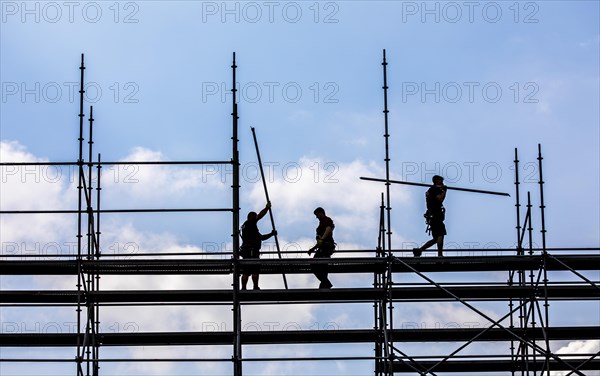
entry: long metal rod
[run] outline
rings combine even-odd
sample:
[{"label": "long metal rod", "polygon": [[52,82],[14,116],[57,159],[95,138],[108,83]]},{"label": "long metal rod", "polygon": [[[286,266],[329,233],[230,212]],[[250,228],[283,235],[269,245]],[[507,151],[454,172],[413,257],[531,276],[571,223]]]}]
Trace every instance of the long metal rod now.
[{"label": "long metal rod", "polygon": [[97,207],[96,218],[96,226],[97,224],[96,233],[96,243],[97,247],[95,255],[99,261],[101,255],[100,240],[101,231],[100,230],[100,225],[101,191],[102,191],[101,184],[101,172],[102,166],[100,163],[101,159],[101,155],[99,152],[98,156],[97,175],[97,184],[96,191],[97,195],[96,200]]},{"label": "long metal rod", "polygon": [[[82,190],[83,189],[82,182],[83,178],[82,174],[83,158],[83,138],[84,106],[84,72],[85,68],[84,63],[84,54],[81,54],[80,77],[80,88],[79,92],[80,96],[79,127],[79,136],[78,140],[79,146],[79,150],[77,163],[78,167],[78,199],[77,222],[78,226],[77,235],[77,250],[78,272],[77,287],[79,292],[81,292],[81,287],[84,282],[82,276],[82,267],[81,263],[82,259],[81,250],[82,252]],[[83,376],[82,362],[83,360],[82,354],[81,331],[81,314],[82,310],[81,303],[81,294],[78,294],[77,315],[77,354],[76,356],[78,375]]]},{"label": "long metal rod", "polygon": [[[96,213],[96,230],[94,239],[96,247],[94,250],[96,260],[100,260],[101,253],[100,242],[100,237],[101,233],[100,228],[100,213]],[[100,209],[101,195],[101,155],[98,153],[98,161],[97,170],[96,205],[99,210]],[[99,302],[95,302],[95,332],[100,334],[100,306]],[[94,290],[100,292],[100,277],[99,273],[96,273],[95,280],[96,285]],[[99,374],[100,365],[99,360],[95,360],[94,367],[94,375],[98,376]],[[96,343],[96,352],[95,359],[100,359],[100,347],[98,343]]]},{"label": "long metal rod", "polygon": [[[516,205],[515,203],[516,211],[516,221],[517,243],[517,255],[522,254],[522,244],[520,234],[520,213],[519,190],[519,167],[518,152],[516,147],[514,151],[515,155],[514,163],[515,171],[515,181]],[[511,358],[514,362],[518,361],[515,355],[515,344],[514,340],[511,340],[510,345]],[[512,285],[514,280],[515,271],[510,271],[508,281],[509,285]],[[522,270],[517,271],[519,282],[519,286],[523,285],[522,284]],[[514,305],[512,296],[509,300],[509,310],[512,312]],[[510,316],[510,328],[514,328],[514,318],[512,314]],[[510,372],[514,376],[515,374],[514,370]],[[520,300],[521,304],[522,302],[521,298]]]},{"label": "long metal rod", "polygon": [[[391,258],[392,251],[391,204],[390,181],[389,183],[390,175],[389,137],[390,139],[389,128],[388,91],[387,78],[387,68],[386,51],[384,48],[382,61],[383,71],[384,117],[385,135],[384,133],[385,143],[385,159],[386,181],[386,202],[387,220],[388,254]],[[385,347],[389,347],[390,351],[385,353],[387,357],[385,371],[386,375],[393,375],[393,361],[391,356],[394,348],[392,338],[388,336]],[[392,314],[393,306],[393,302],[388,299],[388,312],[386,328],[393,329],[393,320]],[[391,270],[391,263],[389,263],[385,284],[386,291],[390,294],[391,280],[392,275]]]},{"label": "long metal rod", "polygon": [[[544,193],[544,185],[542,164],[543,156],[542,158],[541,144],[538,144],[538,155],[539,177],[540,200],[541,222],[541,230],[543,255],[544,269],[544,308],[545,318],[544,323],[547,328],[549,325],[549,307],[547,293],[547,285],[548,277],[546,265],[547,258],[546,243],[546,237],[545,214]],[[550,360],[547,354],[546,359],[546,372],[548,376],[550,376]],[[550,344],[548,339],[545,340],[548,352],[550,348]]]},{"label": "long metal rod", "polygon": [[239,274],[239,228],[240,224],[239,215],[239,190],[240,186],[239,181],[239,162],[238,139],[238,113],[236,95],[237,90],[236,69],[236,56],[234,51],[232,65],[232,129],[232,160],[233,166],[232,201],[233,205],[232,226],[233,248],[234,255],[233,292],[233,314],[234,336],[233,360],[234,376],[242,376],[242,356],[241,333],[241,308],[239,298]]},{"label": "long metal rod", "polygon": [[[393,303],[394,303],[392,294],[393,278],[392,266],[392,262],[388,262],[387,269],[387,275],[385,289],[387,297],[388,304],[387,308],[388,310],[388,327],[391,332],[394,328],[393,311],[394,308]],[[390,346],[390,351],[388,361],[388,375],[393,376],[393,364],[395,356],[394,351],[394,344],[393,337],[389,336],[386,346]],[[393,257],[390,250],[389,258]]]},{"label": "long metal rod", "polygon": [[539,177],[540,199],[541,225],[541,230],[540,230],[542,237],[542,248],[545,253],[546,245],[546,237],[545,214],[545,209],[546,207],[544,203],[544,184],[542,166],[542,159],[541,144],[538,144],[538,155]]},{"label": "long metal rod", "polygon": [[[264,190],[266,201],[270,202],[263,166],[256,135],[254,127],[251,127],[253,138],[257,156],[260,171]],[[282,259],[276,228],[271,206],[268,210],[273,231],[275,231],[275,235],[274,236],[277,252],[279,259]],[[285,289],[288,290],[288,285],[285,273],[282,273],[283,280]]]},{"label": "long metal rod", "polygon": [[[360,177],[361,180],[380,182],[390,183],[414,186],[425,187],[431,187],[431,184],[418,183],[384,179],[365,177]],[[504,196],[510,196],[510,194],[502,192],[489,191],[485,190],[472,189],[456,187],[452,187],[448,186],[447,189],[452,190],[477,193]]]},{"label": "long metal rod", "polygon": [[521,231],[520,238],[519,248],[522,248],[524,238],[527,224],[531,222],[531,212],[530,208],[527,208],[524,221],[523,223],[524,223]]},{"label": "long metal rod", "polygon": [[[547,265],[548,257],[548,253],[544,252],[542,256],[543,260],[543,276],[544,274],[543,283],[544,315],[545,316],[543,321],[541,320],[543,324],[542,329],[544,334],[546,347],[546,363],[547,375],[550,376],[550,358],[548,354],[551,350],[549,337],[546,334],[547,330],[550,326],[549,321],[549,310],[548,287],[548,270]],[[540,314],[541,317],[541,311]]]},{"label": "long metal rod", "polygon": [[[383,347],[385,335],[384,330],[386,324],[381,321],[382,319],[380,312],[380,307],[384,304],[384,300],[376,300],[373,305],[374,309],[374,328],[377,332],[377,336],[374,349],[376,357],[374,371],[376,376],[383,376],[383,367],[381,366],[386,360],[380,360],[383,356]],[[380,215],[378,237],[378,245],[376,251],[376,257],[383,257],[385,250],[385,209],[384,192],[381,196]],[[374,272],[374,282],[373,287],[378,289],[382,287],[382,277],[381,273]]]},{"label": "long metal rod", "polygon": [[[92,165],[99,165],[97,164],[106,165],[225,165],[232,164],[231,160],[227,161],[121,161],[91,162]],[[9,166],[78,166],[79,162],[0,162],[0,167]]]},{"label": "long metal rod", "polygon": [[[129,362],[133,363],[142,362],[231,362],[231,358],[102,358],[102,362]],[[320,361],[343,360],[372,360],[377,358],[366,356],[349,356],[345,357],[341,356],[337,357],[300,357],[296,358],[284,357],[276,357],[270,358],[266,357],[256,358],[245,358],[244,362],[263,361],[274,361],[281,362],[302,360],[300,361]],[[51,359],[41,358],[0,358],[0,362],[11,362],[18,363],[27,362],[52,363],[73,362],[73,358],[55,358]],[[504,355],[489,355],[456,355],[452,358],[459,359],[473,359],[477,360],[486,359],[511,359]],[[574,353],[572,354],[560,354],[565,357],[574,358],[579,358],[585,356],[591,357],[591,359],[587,359],[576,367],[577,369],[600,356],[600,353]],[[433,355],[429,356],[400,356],[399,359],[415,360],[422,359],[433,359],[442,358],[446,355]]]},{"label": "long metal rod", "polygon": [[533,246],[533,230],[531,214],[532,213],[531,194],[530,190],[527,193],[527,208],[529,215],[529,225],[527,228],[528,233],[529,251],[529,255],[533,255],[535,251],[540,249],[534,249]]},{"label": "long metal rod", "polygon": [[563,266],[577,276],[595,288],[599,290],[600,290],[600,286],[587,278],[583,275],[567,265],[554,256],[549,254],[547,255],[556,262]]},{"label": "long metal rod", "polygon": [[520,190],[519,169],[518,150],[516,147],[514,151],[515,155],[514,163],[515,171],[515,198],[516,204],[515,202],[516,214],[516,226],[517,242],[518,246],[517,250],[517,254],[522,254],[523,250],[522,249],[522,238],[521,234],[520,211],[521,206],[520,201]]},{"label": "long metal rod", "polygon": [[[529,370],[528,357],[529,348],[521,343],[519,348],[522,355],[521,361],[522,365],[521,375],[524,375],[525,373],[529,374]],[[522,232],[520,235],[520,240],[519,249],[523,249],[522,247],[526,229],[528,225],[531,226],[531,209],[528,205],[523,225]],[[527,316],[527,306],[522,304],[520,311],[520,326],[526,330],[528,325],[525,319]],[[519,272],[519,286],[526,286],[527,282],[526,273],[524,269],[520,269]],[[521,304],[528,302],[527,298],[523,297],[519,299]]]},{"label": "long metal rod", "polygon": [[383,80],[384,102],[384,111],[383,109],[384,116],[385,132],[384,136],[385,140],[385,155],[386,181],[387,221],[388,249],[389,253],[392,254],[392,245],[391,240],[392,236],[391,225],[391,210],[390,185],[390,168],[389,164],[390,160],[389,153],[389,139],[388,112],[389,114],[388,105],[388,95],[387,74],[387,70],[386,51],[384,48],[383,53],[383,60],[382,64],[383,68]]},{"label": "long metal rod", "polygon": [[[91,210],[92,213],[139,213],[162,212],[232,212],[236,210],[232,208],[214,208],[210,209],[200,208],[168,208],[164,209],[101,209]],[[8,210],[4,211],[0,211],[0,214],[78,214],[79,210],[23,210],[19,211],[15,210]]]},{"label": "long metal rod", "polygon": [[[103,258],[112,257],[121,257],[125,256],[134,258],[136,257],[159,256],[187,256],[232,255],[233,251],[224,251],[222,252],[176,252],[154,253],[119,253],[103,254]],[[63,258],[76,257],[76,254],[49,254],[0,254],[0,258]],[[466,249],[452,249],[452,252],[463,253],[483,252],[481,253],[513,252],[515,248],[491,249],[481,249],[470,248]],[[336,250],[336,254],[367,253],[374,253],[375,257],[380,257],[380,251],[371,249],[356,249],[354,250]],[[596,251],[600,250],[599,248],[548,248],[548,251]],[[297,254],[302,252],[294,250],[295,251],[281,251],[282,254]],[[264,254],[276,254],[276,251],[265,251]],[[535,251],[540,249],[532,249]],[[456,256],[459,257],[466,257],[464,256]],[[506,283],[500,283],[503,285]]]},{"label": "long metal rod", "polygon": [[[533,235],[532,214],[531,193],[529,190],[527,193],[527,215],[528,223],[527,227],[528,233],[529,251],[529,255],[533,255]],[[523,344],[523,348],[525,349],[526,361],[526,365],[527,373],[529,374],[529,362],[530,357],[528,356],[529,348]],[[537,286],[537,284],[534,284],[534,273],[532,269],[530,272],[530,286]],[[524,317],[525,323],[525,331],[529,326],[529,319],[526,312],[526,316]],[[535,319],[535,315],[531,315],[531,327],[535,328],[536,324]],[[533,364],[535,365],[537,362],[537,352],[533,351]],[[531,310],[533,309],[534,301],[535,297],[532,297],[530,301]],[[533,367],[533,376],[537,375],[537,368]],[[536,339],[532,337],[532,343],[536,344]],[[527,332],[524,333],[527,335]]]},{"label": "long metal rod", "polygon": [[[87,248],[87,260],[92,260],[95,244],[95,234],[94,217],[92,201],[92,194],[93,188],[92,183],[93,179],[92,175],[93,167],[92,161],[93,149],[93,106],[90,106],[89,125],[88,148],[87,192],[86,197],[86,203],[88,223],[87,237],[88,241]],[[87,375],[94,375],[95,364],[91,359],[97,358],[96,351],[97,345],[95,327],[95,305],[91,300],[86,299],[87,316],[86,333],[89,337],[89,340],[86,353],[86,369]],[[94,271],[86,273],[88,291],[95,292],[95,288]]]}]

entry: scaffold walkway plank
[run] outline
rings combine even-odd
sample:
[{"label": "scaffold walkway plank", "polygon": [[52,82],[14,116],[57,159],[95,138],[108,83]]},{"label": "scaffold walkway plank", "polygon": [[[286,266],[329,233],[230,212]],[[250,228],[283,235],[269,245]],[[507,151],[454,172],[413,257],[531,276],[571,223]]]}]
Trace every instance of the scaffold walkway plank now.
[{"label": "scaffold walkway plank", "polygon": [[[0,304],[77,304],[78,300],[84,305],[88,300],[101,304],[122,303],[228,303],[233,301],[233,290],[120,290],[88,292],[80,292],[73,290],[11,290],[0,293]],[[484,285],[472,286],[444,286],[446,290],[464,300],[500,301],[515,298],[543,297],[547,291],[549,300],[600,300],[600,289],[590,285],[578,285],[548,286],[546,290],[541,286],[537,288],[533,286],[488,286]],[[256,303],[289,302],[307,303],[330,302],[371,302],[386,298],[385,289],[375,288],[341,288],[328,290],[320,289],[292,289],[256,290],[240,291],[239,298],[241,302]],[[396,287],[391,290],[393,301],[408,301],[415,302],[428,300],[443,301],[454,301],[455,299],[446,292],[436,287]]]},{"label": "scaffold walkway plank", "polygon": [[[398,258],[392,259],[392,271],[398,273],[418,271],[423,272],[459,272],[525,270],[538,270],[542,265],[542,256],[477,256]],[[83,273],[95,273],[104,275],[115,274],[148,274],[152,275],[169,274],[232,274],[234,267],[233,260],[199,260],[195,259],[157,260],[129,260],[84,260],[80,262]],[[259,266],[261,274],[298,274],[311,273],[314,265],[327,265],[329,273],[377,273],[385,271],[390,260],[385,258],[335,258],[329,259],[277,259],[245,260],[238,261],[242,272],[245,268]],[[0,262],[0,275],[76,275],[79,270],[78,261],[4,261]],[[600,263],[600,255],[588,255],[558,255],[547,259],[546,270],[565,270],[565,265],[576,270],[597,270]]]},{"label": "scaffold walkway plank", "polygon": [[[205,332],[168,332],[104,333],[96,335],[96,341],[103,346],[155,346],[178,345],[232,345],[234,336],[234,332],[207,331]],[[355,329],[353,330],[298,330],[270,331],[245,331],[241,333],[242,343],[248,345],[312,343],[362,343],[375,342],[380,334],[372,329]],[[483,331],[483,328],[444,328],[416,329],[395,329],[388,332],[394,342],[462,342],[471,340]],[[0,338],[0,347],[49,347],[76,346],[78,335],[69,333],[1,333]],[[525,329],[514,328],[510,331],[520,336],[525,336],[530,339],[543,340],[545,331],[550,341],[567,340],[600,340],[600,327],[574,327],[532,328]],[[499,342],[515,340],[515,337],[502,328],[491,328],[475,339],[478,341],[494,341]],[[79,340],[84,339],[80,334]]]}]

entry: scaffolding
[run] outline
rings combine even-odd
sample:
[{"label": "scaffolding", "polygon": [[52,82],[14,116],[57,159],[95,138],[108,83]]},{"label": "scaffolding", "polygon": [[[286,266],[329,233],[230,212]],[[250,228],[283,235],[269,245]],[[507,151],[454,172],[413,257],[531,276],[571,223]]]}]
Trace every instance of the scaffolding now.
[{"label": "scaffolding", "polygon": [[[538,151],[542,248],[533,248],[532,202],[529,191],[523,222],[521,213],[518,152],[515,148],[516,248],[492,250],[499,255],[491,255],[487,249],[468,249],[481,255],[454,256],[417,258],[404,256],[405,250],[392,249],[389,145],[387,63],[384,49],[383,56],[383,92],[384,96],[386,191],[381,194],[379,234],[376,249],[336,251],[341,256],[330,259],[282,258],[277,243],[277,258],[246,260],[239,259],[240,196],[238,134],[238,111],[236,97],[236,61],[234,52],[232,66],[232,154],[229,160],[204,161],[108,162],[93,154],[93,107],[89,107],[87,160],[85,162],[84,55],[80,67],[79,146],[77,162],[4,162],[1,167],[39,165],[73,166],[77,168],[78,210],[1,210],[1,215],[48,214],[75,214],[77,218],[77,254],[60,260],[11,259],[11,255],[1,254],[0,275],[68,275],[77,277],[76,290],[4,290],[0,296],[0,307],[75,307],[77,324],[75,333],[0,333],[0,347],[66,347],[75,349],[75,357],[68,359],[29,358],[23,359],[2,357],[1,362],[75,362],[77,376],[100,376],[102,364],[113,362],[230,362],[234,376],[241,376],[247,362],[324,361],[372,361],[374,375],[380,376],[404,373],[434,375],[450,372],[477,374],[488,372],[516,375],[549,375],[554,371],[583,375],[590,370],[600,370],[600,353],[557,353],[551,345],[556,341],[600,341],[600,328],[595,322],[588,325],[552,326],[550,320],[551,302],[600,302],[600,281],[588,278],[584,272],[600,270],[600,248],[548,248],[546,242],[541,145]],[[231,208],[101,209],[101,168],[118,164],[229,165],[233,168]],[[189,258],[208,254],[162,253],[170,258],[145,259],[156,254],[138,254],[122,259],[101,253],[101,213],[146,213],[191,212],[231,212],[232,252],[217,252],[228,259]],[[136,305],[152,306],[167,305],[224,305],[232,307],[233,330],[213,331],[104,333],[100,329],[102,307],[112,306],[127,307]],[[291,330],[248,331],[242,327],[242,306],[247,305],[286,304],[373,304],[373,328],[355,329]],[[101,277],[108,275],[219,275],[232,277],[231,289],[207,290],[108,290],[100,288]],[[483,328],[398,328],[394,326],[395,308],[425,303],[458,304],[490,324]],[[260,358],[243,357],[244,346],[298,344],[374,344],[373,353],[361,355],[281,358],[274,357]],[[216,346],[232,346],[231,358],[154,358],[140,359],[103,357],[101,348],[127,346]],[[287,289],[286,274],[311,274],[315,265],[327,266],[329,273],[353,273],[373,276],[373,286],[366,288],[306,289]],[[241,291],[239,281],[240,274],[258,267],[262,274],[284,275],[285,289]],[[432,275],[489,271],[509,273],[505,284],[479,280],[448,283],[435,280]],[[409,344],[428,344],[447,343],[454,348],[447,353],[425,352],[411,354]],[[465,352],[472,344],[506,343],[507,353]],[[502,316],[493,318],[478,302],[505,302],[509,310]],[[571,277],[551,280],[550,272],[565,272]],[[408,275],[418,278],[420,282],[394,282]],[[253,131],[259,161],[258,145]]]}]

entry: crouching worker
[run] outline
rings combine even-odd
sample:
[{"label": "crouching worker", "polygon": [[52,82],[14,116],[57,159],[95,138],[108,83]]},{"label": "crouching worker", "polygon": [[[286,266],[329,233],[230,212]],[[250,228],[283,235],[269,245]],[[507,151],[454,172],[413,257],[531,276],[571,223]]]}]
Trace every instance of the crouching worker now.
[{"label": "crouching worker", "polygon": [[[335,226],[331,218],[327,217],[324,209],[320,207],[315,209],[314,214],[319,221],[319,224],[316,230],[316,234],[317,244],[308,251],[309,256],[315,251],[314,259],[323,258],[330,258],[335,250],[335,243],[333,237],[333,231]],[[320,282],[319,288],[324,289],[328,289],[332,287],[332,284],[328,278],[327,265],[315,265],[312,269],[314,274]]]},{"label": "crouching worker", "polygon": [[[264,235],[261,234],[257,226],[257,222],[265,216],[271,206],[270,202],[267,202],[267,205],[259,213],[253,212],[248,213],[247,219],[242,226],[241,229],[242,244],[240,248],[240,256],[245,259],[259,259],[262,241],[268,239],[272,236],[276,235],[276,231],[272,231],[271,233]],[[253,266],[246,269],[244,273],[241,277],[242,286],[241,289],[246,290],[249,277],[252,275],[253,287],[254,290],[259,290],[259,266]]]}]

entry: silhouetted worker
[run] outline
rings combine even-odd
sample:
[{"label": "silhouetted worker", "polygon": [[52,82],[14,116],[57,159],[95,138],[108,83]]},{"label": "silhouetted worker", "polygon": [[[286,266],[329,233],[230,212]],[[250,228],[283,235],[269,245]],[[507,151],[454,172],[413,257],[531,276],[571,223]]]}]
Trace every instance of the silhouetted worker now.
[{"label": "silhouetted worker", "polygon": [[[267,202],[266,206],[258,214],[255,212],[248,212],[247,219],[242,226],[241,229],[242,244],[240,248],[240,254],[243,259],[259,259],[262,241],[270,238],[271,236],[276,235],[276,231],[272,231],[271,233],[264,235],[260,234],[257,224],[258,221],[265,216],[271,206],[270,202]],[[247,268],[245,273],[241,276],[242,286],[241,290],[246,290],[249,277],[252,275],[253,287],[254,291],[260,289],[258,284],[259,280],[258,266],[255,267]]]},{"label": "silhouetted worker", "polygon": [[[336,245],[333,238],[333,231],[335,226],[331,218],[327,217],[324,208],[319,207],[314,210],[314,214],[319,221],[319,224],[316,230],[316,236],[317,244],[307,251],[310,256],[314,250],[316,250],[314,258],[330,258],[333,253],[334,253]],[[328,278],[327,266],[323,265],[319,265],[312,268],[313,272],[320,282],[319,288],[328,289],[332,287],[332,284]]]},{"label": "silhouetted worker", "polygon": [[444,222],[445,216],[445,209],[443,206],[443,202],[446,196],[447,188],[443,183],[443,176],[435,175],[432,179],[433,184],[426,193],[426,201],[427,209],[425,216],[428,226],[428,232],[430,231],[432,238],[419,248],[415,248],[413,251],[414,257],[420,257],[423,251],[435,244],[437,244],[438,256],[443,256],[443,250],[444,236],[447,234]]}]

